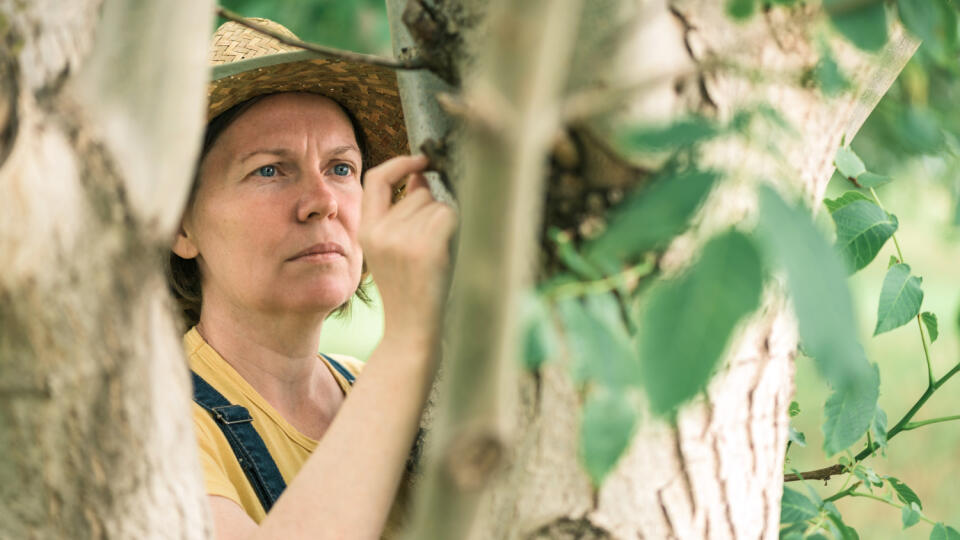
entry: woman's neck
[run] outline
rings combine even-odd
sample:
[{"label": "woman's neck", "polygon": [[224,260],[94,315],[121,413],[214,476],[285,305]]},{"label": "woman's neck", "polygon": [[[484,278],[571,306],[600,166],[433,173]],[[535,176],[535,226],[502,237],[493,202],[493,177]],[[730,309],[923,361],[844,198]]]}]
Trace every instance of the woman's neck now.
[{"label": "woman's neck", "polygon": [[312,403],[325,401],[322,390],[331,386],[323,383],[323,378],[330,378],[326,368],[317,359],[318,342],[323,318],[319,316],[306,318],[267,316],[246,312],[241,314],[212,302],[208,303],[205,298],[197,328],[204,340],[215,350],[265,399],[286,416]]}]

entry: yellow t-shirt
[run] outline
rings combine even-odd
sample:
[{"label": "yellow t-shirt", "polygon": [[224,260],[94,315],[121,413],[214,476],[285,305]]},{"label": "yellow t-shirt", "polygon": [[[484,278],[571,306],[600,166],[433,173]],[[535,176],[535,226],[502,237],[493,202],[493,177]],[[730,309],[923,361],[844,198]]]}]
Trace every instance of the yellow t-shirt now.
[{"label": "yellow t-shirt", "polygon": [[[291,425],[202,338],[194,327],[184,335],[184,345],[190,368],[233,404],[245,407],[253,418],[252,425],[263,440],[286,483],[290,483],[319,442],[304,435]],[[193,417],[200,453],[201,462],[208,494],[225,497],[236,502],[259,524],[265,516],[264,509],[239,464],[226,438],[209,413],[197,404],[193,402]],[[364,367],[362,362],[349,356],[330,355],[356,377]],[[346,379],[321,356],[322,360],[334,376],[345,393],[350,392],[350,386]]]}]

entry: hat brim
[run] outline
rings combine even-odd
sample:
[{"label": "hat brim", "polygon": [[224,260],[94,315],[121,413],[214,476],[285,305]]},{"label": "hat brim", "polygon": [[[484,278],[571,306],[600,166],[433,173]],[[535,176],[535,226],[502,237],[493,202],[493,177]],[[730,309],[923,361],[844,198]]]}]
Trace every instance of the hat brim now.
[{"label": "hat brim", "polygon": [[208,121],[239,103],[260,95],[287,92],[306,92],[319,94],[334,100],[353,115],[363,133],[367,148],[367,167],[374,166],[391,157],[409,152],[404,121],[395,72],[383,67],[324,58],[310,51],[296,51],[261,56],[214,66],[208,93]]}]

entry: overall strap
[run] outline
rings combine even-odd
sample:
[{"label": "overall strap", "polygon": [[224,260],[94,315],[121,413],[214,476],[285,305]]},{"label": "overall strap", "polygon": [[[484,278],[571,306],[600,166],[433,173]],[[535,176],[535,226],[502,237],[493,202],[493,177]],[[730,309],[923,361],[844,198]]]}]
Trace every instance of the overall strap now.
[{"label": "overall strap", "polygon": [[229,443],[240,465],[263,507],[265,512],[269,511],[286,486],[284,480],[261,438],[252,425],[252,418],[246,408],[232,404],[222,395],[196,373],[191,371],[194,390],[194,401],[210,413]]},{"label": "overall strap", "polygon": [[355,381],[355,376],[336,360],[326,354],[320,353],[321,356],[335,368],[347,381],[351,385],[353,385]]}]

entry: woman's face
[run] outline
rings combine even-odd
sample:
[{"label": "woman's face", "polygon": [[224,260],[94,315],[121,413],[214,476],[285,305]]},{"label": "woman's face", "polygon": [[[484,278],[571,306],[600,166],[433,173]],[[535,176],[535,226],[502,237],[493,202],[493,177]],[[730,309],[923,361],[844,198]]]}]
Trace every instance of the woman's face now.
[{"label": "woman's face", "polygon": [[202,277],[204,309],[213,301],[229,308],[275,314],[314,313],[324,315],[349,299],[359,284],[363,256],[357,238],[361,201],[361,156],[350,120],[337,104],[323,96],[301,93],[286,93],[263,98],[240,115],[220,135],[201,164],[199,184],[192,204],[188,209],[173,252],[185,258],[196,257]]}]

